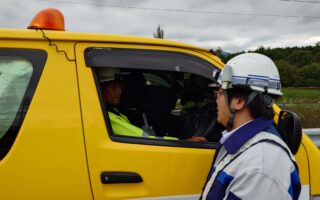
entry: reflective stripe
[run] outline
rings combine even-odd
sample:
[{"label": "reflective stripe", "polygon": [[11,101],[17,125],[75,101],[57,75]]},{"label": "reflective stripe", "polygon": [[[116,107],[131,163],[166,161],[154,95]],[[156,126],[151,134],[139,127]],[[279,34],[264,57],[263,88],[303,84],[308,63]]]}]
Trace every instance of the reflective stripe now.
[{"label": "reflective stripe", "polygon": [[310,198],[310,189],[309,185],[302,185],[300,194],[299,199],[300,200],[309,200]]},{"label": "reflective stripe", "polygon": [[225,168],[228,164],[232,162],[234,158],[235,158],[241,154],[253,145],[265,140],[269,140],[273,141],[277,143],[287,150],[290,154],[291,160],[295,162],[295,157],[291,154],[289,149],[285,143],[277,136],[273,134],[266,132],[260,132],[260,133],[256,135],[245,143],[237,152],[233,154],[229,154],[222,160],[219,163],[215,168],[214,172],[207,183],[203,192],[202,199],[206,199],[209,192],[215,180],[218,173]]},{"label": "reflective stripe", "polygon": [[133,200],[163,200],[161,199],[166,200],[198,200],[200,198],[200,194],[192,194],[190,195],[180,195],[168,196],[154,197],[140,198],[136,198]]},{"label": "reflective stripe", "polygon": [[240,76],[233,76],[232,79],[232,84],[235,85],[239,84],[242,85],[247,85],[251,86],[264,87],[276,89],[280,89],[281,85],[280,80],[273,79],[267,78],[269,77],[264,78],[260,77],[256,77],[250,76],[252,77]]},{"label": "reflective stripe", "polygon": [[149,137],[149,134],[147,132],[143,131],[142,136],[143,137]]}]

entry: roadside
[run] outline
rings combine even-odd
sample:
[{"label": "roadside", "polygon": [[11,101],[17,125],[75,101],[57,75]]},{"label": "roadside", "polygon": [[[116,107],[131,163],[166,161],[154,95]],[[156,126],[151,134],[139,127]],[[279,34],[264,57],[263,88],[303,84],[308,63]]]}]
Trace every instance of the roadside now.
[{"label": "roadside", "polygon": [[300,116],[303,129],[304,128],[320,128],[320,122],[319,118],[320,114],[320,88],[283,88],[283,93],[284,93],[283,97],[277,100],[277,104],[283,109],[286,109],[295,112]]},{"label": "roadside", "polygon": [[306,133],[311,139],[312,140],[313,140],[316,145],[320,148],[320,128],[313,128],[309,129],[303,129],[304,133]]}]

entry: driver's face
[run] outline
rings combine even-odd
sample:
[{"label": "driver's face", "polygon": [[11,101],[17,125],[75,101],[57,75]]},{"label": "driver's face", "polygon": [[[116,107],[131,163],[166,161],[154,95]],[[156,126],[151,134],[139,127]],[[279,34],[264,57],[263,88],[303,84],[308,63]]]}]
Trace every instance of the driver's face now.
[{"label": "driver's face", "polygon": [[111,83],[104,86],[104,93],[105,99],[107,103],[112,105],[114,106],[118,106],[120,104],[122,92],[122,84],[118,82],[113,82],[115,83]]}]

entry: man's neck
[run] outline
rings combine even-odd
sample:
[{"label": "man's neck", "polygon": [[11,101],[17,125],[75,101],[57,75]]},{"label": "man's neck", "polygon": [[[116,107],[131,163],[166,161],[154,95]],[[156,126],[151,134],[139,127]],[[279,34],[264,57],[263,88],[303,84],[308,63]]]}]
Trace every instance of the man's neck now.
[{"label": "man's neck", "polygon": [[252,120],[254,119],[251,115],[248,109],[243,109],[241,110],[236,112],[235,116],[234,117],[234,121],[232,130],[233,130]]}]

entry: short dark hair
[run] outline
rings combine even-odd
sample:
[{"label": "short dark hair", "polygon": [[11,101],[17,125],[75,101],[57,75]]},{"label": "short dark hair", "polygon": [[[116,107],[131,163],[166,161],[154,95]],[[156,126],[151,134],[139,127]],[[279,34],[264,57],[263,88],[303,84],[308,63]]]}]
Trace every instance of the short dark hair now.
[{"label": "short dark hair", "polygon": [[[274,97],[266,93],[259,93],[247,106],[253,118],[256,118],[261,117],[268,120],[269,119],[273,119],[274,115],[274,112],[272,108],[272,104],[268,103],[263,99],[265,99],[265,95],[268,95],[268,98],[270,98],[274,99]],[[244,100],[247,101],[249,95],[251,94],[252,90],[248,87],[235,87],[227,90],[228,99],[228,103],[230,103],[232,98],[239,98]]]}]

